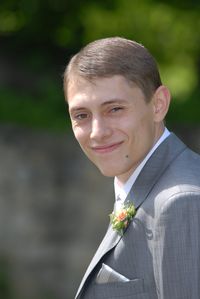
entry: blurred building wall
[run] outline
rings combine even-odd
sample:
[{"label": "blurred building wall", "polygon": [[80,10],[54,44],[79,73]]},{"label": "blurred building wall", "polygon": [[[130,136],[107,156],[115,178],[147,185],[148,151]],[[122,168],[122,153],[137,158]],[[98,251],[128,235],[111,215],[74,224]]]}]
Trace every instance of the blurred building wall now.
[{"label": "blurred building wall", "polygon": [[[12,126],[0,125],[0,132],[0,298],[9,299],[69,299],[73,298],[84,271],[102,238],[104,234],[109,220],[108,215],[112,209],[114,199],[112,179],[104,178],[99,172],[84,156],[80,150],[78,145],[70,134],[61,134],[49,133]],[[178,127],[174,129],[184,141],[194,149],[200,152],[200,128]]]},{"label": "blurred building wall", "polygon": [[112,182],[102,177],[97,170],[81,153],[78,146],[71,135],[63,134],[51,134],[33,131],[17,127],[1,126],[0,131],[0,268],[0,298],[8,299],[65,299],[73,298],[85,268],[94,252],[104,233],[109,220],[107,215],[111,212],[113,201],[113,189]]}]

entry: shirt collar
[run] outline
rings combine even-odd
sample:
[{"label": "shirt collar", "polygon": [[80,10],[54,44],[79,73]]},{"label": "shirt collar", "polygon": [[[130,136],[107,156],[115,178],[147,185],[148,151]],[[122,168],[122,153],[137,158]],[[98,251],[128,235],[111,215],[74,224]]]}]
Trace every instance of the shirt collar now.
[{"label": "shirt collar", "polygon": [[143,160],[138,166],[129,178],[123,186],[122,184],[122,186],[118,184],[118,181],[116,177],[114,178],[114,182],[115,198],[120,197],[121,201],[124,201],[126,198],[131,189],[132,186],[135,182],[138,176],[146,163],[153,153],[157,148],[170,134],[170,133],[166,127],[164,131],[164,132],[156,143]]}]

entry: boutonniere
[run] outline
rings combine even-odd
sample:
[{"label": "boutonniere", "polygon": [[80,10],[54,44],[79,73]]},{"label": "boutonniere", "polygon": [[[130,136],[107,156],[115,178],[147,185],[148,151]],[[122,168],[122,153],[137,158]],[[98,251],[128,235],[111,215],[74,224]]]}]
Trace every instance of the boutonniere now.
[{"label": "boutonniere", "polygon": [[121,236],[123,235],[124,231],[128,226],[131,220],[132,220],[136,213],[135,207],[134,207],[133,203],[126,203],[120,210],[116,212],[112,212],[109,216],[110,216],[110,221],[112,225],[113,230],[117,231]]}]

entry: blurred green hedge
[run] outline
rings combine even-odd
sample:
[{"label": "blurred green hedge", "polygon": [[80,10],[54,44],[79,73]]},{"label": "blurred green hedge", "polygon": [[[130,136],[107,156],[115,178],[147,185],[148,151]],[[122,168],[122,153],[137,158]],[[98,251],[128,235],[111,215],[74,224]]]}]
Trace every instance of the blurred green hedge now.
[{"label": "blurred green hedge", "polygon": [[0,71],[0,122],[17,123],[30,126],[43,127],[51,129],[62,130],[69,127],[69,119],[62,89],[62,74],[69,57],[80,49],[86,43],[98,38],[118,35],[133,39],[144,44],[157,59],[164,84],[168,85],[172,92],[173,99],[167,120],[171,123],[200,123],[200,117],[200,33],[200,1],[167,1],[145,0],[136,1],[128,0],[124,1],[116,0],[95,1],[89,0],[82,1],[46,0],[2,0],[0,6],[0,63],[2,67]]}]

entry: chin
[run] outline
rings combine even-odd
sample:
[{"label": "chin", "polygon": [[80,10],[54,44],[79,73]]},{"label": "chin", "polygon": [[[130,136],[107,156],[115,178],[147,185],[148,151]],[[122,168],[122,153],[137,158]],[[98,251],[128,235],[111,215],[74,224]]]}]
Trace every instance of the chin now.
[{"label": "chin", "polygon": [[113,171],[106,169],[99,168],[98,165],[97,167],[101,173],[103,175],[107,177],[115,177],[116,173]]},{"label": "chin", "polygon": [[101,174],[106,177],[115,177],[115,174],[111,172],[105,171],[100,170]]},{"label": "chin", "polygon": [[122,174],[121,173],[120,171],[119,173],[119,169],[115,169],[111,167],[108,167],[108,164],[107,167],[103,168],[104,167],[98,167],[96,164],[97,169],[98,168],[102,175],[106,176],[107,177],[114,177],[120,174],[118,173]]}]

